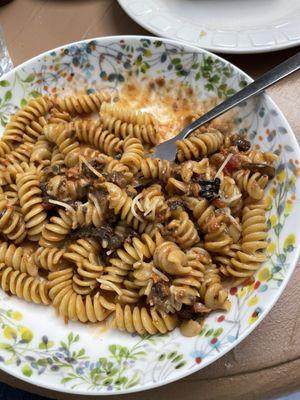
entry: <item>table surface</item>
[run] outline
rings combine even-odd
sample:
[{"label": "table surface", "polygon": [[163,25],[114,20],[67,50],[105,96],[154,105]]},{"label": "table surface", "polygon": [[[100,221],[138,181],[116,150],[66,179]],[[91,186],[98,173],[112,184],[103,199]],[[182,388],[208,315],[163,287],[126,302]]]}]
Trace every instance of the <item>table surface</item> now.
[{"label": "table surface", "polygon": [[[149,400],[159,396],[165,400],[174,399],[197,400],[201,395],[201,400],[268,399],[300,388],[300,268],[299,263],[290,282],[279,300],[270,313],[255,331],[236,348],[212,365],[180,381],[152,391],[124,396],[124,398]],[[10,53],[14,63],[16,65],[40,53],[63,44],[91,37],[128,34],[140,34],[149,35],[149,33],[135,23],[124,13],[115,0],[15,0],[9,4],[0,8],[0,24],[3,28]],[[300,72],[271,88],[269,92],[286,116],[299,140],[300,140],[300,120],[298,116],[300,108]],[[256,55],[225,55],[226,58],[254,77],[258,76],[299,50],[295,48],[275,53]],[[75,396],[53,392],[19,381],[0,371],[0,380],[12,386],[57,399],[73,399]],[[78,399],[85,398],[78,395]]]}]

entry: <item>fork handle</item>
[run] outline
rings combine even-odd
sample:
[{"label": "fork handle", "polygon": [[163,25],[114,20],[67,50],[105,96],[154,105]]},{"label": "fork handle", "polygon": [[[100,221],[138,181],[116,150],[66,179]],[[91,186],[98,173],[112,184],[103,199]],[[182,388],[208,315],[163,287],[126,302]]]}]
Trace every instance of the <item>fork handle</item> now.
[{"label": "fork handle", "polygon": [[287,76],[296,71],[300,68],[300,51],[293,56],[275,67],[257,79],[241,90],[218,105],[201,117],[182,130],[176,138],[176,140],[181,140],[185,138],[197,128],[217,117],[251,97],[261,92],[270,86]]}]

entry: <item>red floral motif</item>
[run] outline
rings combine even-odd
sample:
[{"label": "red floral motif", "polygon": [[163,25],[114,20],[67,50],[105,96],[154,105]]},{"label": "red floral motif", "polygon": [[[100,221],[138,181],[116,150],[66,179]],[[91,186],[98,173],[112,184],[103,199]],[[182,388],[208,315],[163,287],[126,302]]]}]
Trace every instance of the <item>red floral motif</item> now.
[{"label": "red floral motif", "polygon": [[259,288],[260,284],[261,284],[260,281],[256,281],[254,285],[254,288],[255,290]]},{"label": "red floral motif", "polygon": [[237,287],[232,287],[230,290],[230,294],[232,295],[236,295],[237,291]]}]

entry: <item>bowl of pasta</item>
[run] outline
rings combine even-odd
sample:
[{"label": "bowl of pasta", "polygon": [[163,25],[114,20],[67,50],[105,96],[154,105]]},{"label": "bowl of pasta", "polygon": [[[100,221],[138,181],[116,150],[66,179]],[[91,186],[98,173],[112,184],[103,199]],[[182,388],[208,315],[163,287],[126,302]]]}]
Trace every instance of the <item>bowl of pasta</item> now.
[{"label": "bowl of pasta", "polygon": [[152,149],[158,143],[176,134],[186,124],[251,81],[245,73],[226,61],[206,51],[170,40],[150,37],[126,36],[99,38],[73,43],[50,51],[26,62],[0,79],[0,113],[2,134],[0,144],[0,297],[0,368],[12,375],[39,386],[75,394],[102,395],[127,393],[156,387],[184,377],[208,365],[226,353],[252,332],[273,306],[289,280],[298,257],[299,229],[292,221],[299,218],[299,147],[286,119],[269,97],[263,94],[246,102],[229,114],[201,128],[186,139],[177,142],[178,152],[174,162],[151,158]]}]

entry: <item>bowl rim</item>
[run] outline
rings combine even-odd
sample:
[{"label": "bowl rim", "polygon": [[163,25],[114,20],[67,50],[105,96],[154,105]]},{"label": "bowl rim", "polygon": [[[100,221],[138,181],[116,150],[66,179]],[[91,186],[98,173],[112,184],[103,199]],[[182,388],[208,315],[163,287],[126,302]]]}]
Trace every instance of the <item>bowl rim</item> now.
[{"label": "bowl rim", "polygon": [[[135,387],[125,390],[121,390],[117,392],[88,392],[85,390],[76,389],[76,391],[65,387],[58,388],[52,384],[45,381],[42,383],[34,383],[33,379],[20,374],[16,371],[4,368],[0,363],[0,369],[19,380],[41,388],[60,393],[64,393],[76,395],[95,396],[114,396],[126,394],[142,392],[148,390],[155,389],[160,387],[182,379],[197,372],[202,369],[210,365],[226,354],[248,337],[264,319],[275,305],[282,294],[290,279],[296,267],[300,252],[300,246],[298,246],[294,255],[295,260],[292,267],[288,269],[285,280],[269,305],[265,308],[258,319],[243,332],[240,337],[231,344],[224,350],[213,357],[204,367],[200,365],[196,365],[192,368],[179,374],[179,376],[168,378],[164,381],[157,382],[148,384],[144,387]],[[145,35],[113,35],[107,36],[95,37],[78,41],[71,42],[43,52],[27,60],[1,76],[1,79],[5,79],[15,72],[20,70],[29,64],[38,60],[52,52],[56,52],[66,47],[87,43],[93,41],[104,41],[111,40],[118,41],[126,39],[133,40],[147,39],[151,41],[160,40],[166,43],[177,45],[181,45],[185,49],[191,50],[200,53],[204,53],[229,65],[236,71],[245,77],[250,83],[254,79],[234,64],[208,50],[202,48],[182,41],[162,37]],[[289,138],[297,156],[300,160],[300,148],[298,142],[292,129],[284,114],[270,96],[263,92],[260,95],[264,97],[273,108],[277,111],[285,125],[289,130]]]}]

